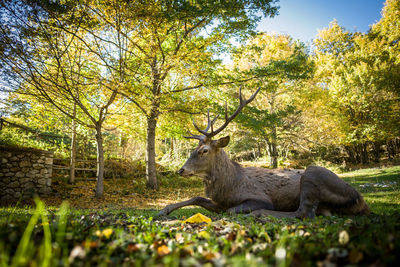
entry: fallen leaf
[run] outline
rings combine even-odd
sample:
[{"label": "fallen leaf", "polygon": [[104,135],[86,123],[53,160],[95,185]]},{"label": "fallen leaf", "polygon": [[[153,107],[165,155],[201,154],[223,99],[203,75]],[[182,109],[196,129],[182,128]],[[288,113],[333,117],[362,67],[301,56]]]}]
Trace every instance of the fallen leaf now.
[{"label": "fallen leaf", "polygon": [[358,264],[358,262],[360,262],[363,258],[363,253],[358,250],[355,248],[354,248],[350,251],[349,256],[349,260],[351,264]]},{"label": "fallen leaf", "polygon": [[101,231],[99,230],[98,229],[95,233],[96,236],[101,237],[102,235]]},{"label": "fallen leaf", "polygon": [[212,220],[206,216],[200,213],[197,213],[184,221],[184,223],[211,223]]},{"label": "fallen leaf", "polygon": [[254,245],[253,245],[251,249],[254,252],[264,251],[267,247],[267,244],[265,243],[258,243]]},{"label": "fallen leaf", "polygon": [[75,258],[79,257],[80,258],[84,258],[86,254],[84,249],[80,246],[77,246],[73,248],[69,256],[69,262],[72,263],[75,259]]},{"label": "fallen leaf", "polygon": [[344,245],[348,243],[349,241],[349,233],[348,235],[347,231],[343,230],[339,233],[339,243],[342,245]]},{"label": "fallen leaf", "polygon": [[226,239],[230,241],[236,240],[235,239],[237,235],[236,232],[230,232],[226,235]]},{"label": "fallen leaf", "polygon": [[102,236],[103,236],[108,239],[112,234],[113,232],[114,231],[110,228],[106,228],[108,229],[104,229],[102,232]]},{"label": "fallen leaf", "polygon": [[184,238],[182,234],[180,233],[176,233],[176,234],[175,238],[177,242],[181,244],[182,243],[184,243]]},{"label": "fallen leaf", "polygon": [[171,226],[176,225],[182,223],[182,221],[180,220],[172,220],[170,221],[162,222],[161,224],[165,226]]},{"label": "fallen leaf", "polygon": [[194,253],[192,248],[188,246],[186,246],[182,248],[180,252],[181,257],[190,256],[192,256]]},{"label": "fallen leaf", "polygon": [[94,241],[83,241],[82,244],[83,247],[88,248],[94,248],[98,247],[98,243]]},{"label": "fallen leaf", "polygon": [[223,234],[231,233],[233,230],[231,227],[226,227],[222,230],[221,231],[220,233]]},{"label": "fallen leaf", "polygon": [[215,258],[216,258],[216,254],[215,254],[211,252],[205,252],[202,254],[205,260],[209,261]]},{"label": "fallen leaf", "polygon": [[221,254],[217,252],[206,251],[202,253],[202,255],[204,258],[205,259],[208,261],[215,259],[217,259],[221,257]]},{"label": "fallen leaf", "polygon": [[275,252],[275,257],[278,259],[285,259],[287,253],[285,248],[281,247],[279,248],[277,248]]},{"label": "fallen leaf", "polygon": [[157,250],[157,254],[162,257],[170,253],[171,251],[166,245],[162,245],[158,247]]},{"label": "fallen leaf", "polygon": [[135,252],[141,249],[139,247],[137,244],[129,244],[127,248],[127,251],[133,253],[131,252]]},{"label": "fallen leaf", "polygon": [[206,231],[202,231],[200,232],[196,235],[200,238],[206,239],[207,240],[211,238],[210,234]]}]

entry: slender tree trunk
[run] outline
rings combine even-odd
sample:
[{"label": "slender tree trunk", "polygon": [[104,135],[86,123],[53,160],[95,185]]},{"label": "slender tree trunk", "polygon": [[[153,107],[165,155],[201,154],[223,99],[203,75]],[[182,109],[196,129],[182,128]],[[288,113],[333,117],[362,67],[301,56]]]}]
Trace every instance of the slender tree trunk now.
[{"label": "slender tree trunk", "polygon": [[157,179],[156,175],[155,144],[156,128],[157,120],[156,122],[156,117],[153,112],[148,118],[147,121],[147,140],[146,167],[146,180],[147,178],[146,186],[149,188],[154,189],[158,189]]},{"label": "slender tree trunk", "polygon": [[377,141],[373,143],[373,147],[374,159],[375,162],[379,162],[380,161],[382,149],[381,150],[382,143],[379,141]]},{"label": "slender tree trunk", "polygon": [[362,143],[361,146],[362,159],[362,163],[365,164],[369,163],[369,158],[368,147],[368,143]]},{"label": "slender tree trunk", "polygon": [[257,144],[257,151],[258,153],[257,158],[261,157],[262,153],[261,155],[261,145],[258,141]]},{"label": "slender tree trunk", "polygon": [[76,122],[75,118],[76,114],[76,103],[74,103],[73,115],[72,126],[72,135],[71,142],[70,169],[69,183],[74,183],[75,179],[75,174],[76,156],[76,146],[77,142],[76,137]]},{"label": "slender tree trunk", "polygon": [[271,137],[271,152],[270,163],[273,169],[278,167],[278,162],[277,144],[277,135],[276,128],[277,127],[273,126]]},{"label": "slender tree trunk", "polygon": [[391,159],[395,157],[396,155],[395,143],[394,140],[388,140],[386,144],[387,151],[388,155],[388,158]]},{"label": "slender tree trunk", "polygon": [[95,197],[99,198],[103,197],[104,189],[104,158],[103,143],[103,139],[101,129],[101,125],[98,125],[96,129],[96,133],[97,151],[97,175],[96,192]]},{"label": "slender tree trunk", "polygon": [[348,156],[348,160],[349,162],[354,164],[356,163],[356,159],[354,151],[353,146],[345,146],[344,148]]},{"label": "slender tree trunk", "polygon": [[170,142],[170,159],[173,160],[174,158],[174,139],[172,136],[170,139],[171,144]]},{"label": "slender tree trunk", "polygon": [[275,168],[277,168],[277,156],[276,141],[275,143],[271,141],[267,138],[265,140],[267,144],[267,147],[268,155],[270,159],[270,167]]},{"label": "slender tree trunk", "polygon": [[[271,138],[269,146],[270,154],[270,165],[272,168],[276,168],[278,167],[278,163],[277,161],[278,157],[277,148],[277,132],[276,125],[272,125],[271,134]],[[270,109],[270,113],[272,114],[276,114],[275,107],[276,94],[275,96],[274,92],[271,96],[270,100],[269,98]]]}]

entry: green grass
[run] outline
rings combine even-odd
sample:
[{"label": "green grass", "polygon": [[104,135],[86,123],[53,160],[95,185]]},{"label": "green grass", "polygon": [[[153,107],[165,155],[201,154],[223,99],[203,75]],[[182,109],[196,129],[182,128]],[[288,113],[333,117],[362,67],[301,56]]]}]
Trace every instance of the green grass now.
[{"label": "green grass", "polygon": [[385,215],[393,213],[398,213],[400,210],[400,166],[394,166],[396,167],[384,168],[362,169],[341,175],[344,179],[346,181],[352,184],[362,194],[374,213]]},{"label": "green grass", "polygon": [[[400,250],[400,166],[382,169],[369,169],[343,174],[343,178],[357,188],[364,196],[374,214],[361,217],[318,217],[314,220],[262,218],[256,219],[244,216],[230,216],[226,214],[217,214],[198,208],[181,209],[172,213],[168,218],[158,219],[153,218],[158,211],[153,210],[119,209],[97,210],[83,209],[71,209],[66,206],[45,208],[41,202],[37,202],[36,208],[24,207],[0,207],[0,266],[98,266],[241,266],[266,266],[270,265],[285,266],[291,265],[314,266],[322,264],[353,265],[393,265],[399,260]],[[179,221],[198,212],[210,217],[213,221],[210,225],[200,224],[185,224]],[[178,181],[171,181],[171,190],[176,190]]]}]

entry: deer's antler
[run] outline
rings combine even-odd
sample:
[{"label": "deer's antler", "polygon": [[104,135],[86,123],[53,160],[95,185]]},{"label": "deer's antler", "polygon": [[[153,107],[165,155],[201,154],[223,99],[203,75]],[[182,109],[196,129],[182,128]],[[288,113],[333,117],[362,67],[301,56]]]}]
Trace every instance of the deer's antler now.
[{"label": "deer's antler", "polygon": [[[194,118],[193,120],[193,124],[197,131],[198,131],[203,135],[197,135],[185,136],[185,138],[196,139],[201,140],[199,141],[204,141],[207,139],[211,139],[211,138],[219,133],[226,128],[226,127],[241,111],[247,104],[254,100],[254,99],[260,90],[262,88],[258,88],[256,92],[248,99],[247,100],[243,99],[241,91],[242,89],[242,85],[239,90],[239,99],[240,103],[238,108],[236,110],[232,115],[228,117],[228,114],[227,103],[225,103],[225,120],[224,124],[214,131],[213,126],[218,117],[218,115],[212,120],[210,120],[209,110],[208,109],[207,116],[207,120],[208,120],[206,129],[202,130],[196,124]],[[211,132],[207,132],[211,129]]]}]

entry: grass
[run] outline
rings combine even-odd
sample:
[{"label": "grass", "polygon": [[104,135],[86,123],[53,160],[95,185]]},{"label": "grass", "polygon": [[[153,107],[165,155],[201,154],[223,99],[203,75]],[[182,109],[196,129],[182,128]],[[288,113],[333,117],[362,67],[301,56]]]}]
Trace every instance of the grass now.
[{"label": "grass", "polygon": [[[35,207],[29,206],[20,207],[14,206],[0,208],[0,266],[13,266],[149,266],[262,266],[275,265],[279,266],[354,265],[393,265],[399,261],[400,249],[400,166],[380,169],[366,169],[340,175],[361,192],[370,206],[374,214],[360,217],[318,217],[314,220],[262,218],[256,219],[251,217],[212,213],[200,208],[181,209],[172,213],[168,218],[155,219],[156,209],[143,209],[125,208],[124,202],[111,205],[103,204],[103,209],[82,209],[64,205],[49,206],[54,199],[45,199],[47,207],[37,199]],[[143,203],[154,202],[161,206],[177,197],[178,187],[182,198],[188,197],[190,191],[199,192],[201,184],[194,180],[186,180],[171,175],[161,178],[161,185],[165,191],[153,195],[139,183],[131,185],[136,194],[143,197]],[[213,219],[210,224],[186,224],[181,221],[199,212]],[[113,202],[112,194],[116,189],[109,188],[109,201]],[[86,196],[79,196],[75,204]],[[125,196],[123,190],[116,196]],[[74,192],[74,187],[66,193]]]},{"label": "grass", "polygon": [[340,175],[343,179],[353,185],[363,196],[375,214],[385,215],[393,213],[398,213],[400,210],[400,166],[394,166],[396,167],[384,168],[363,169],[347,173]]}]

